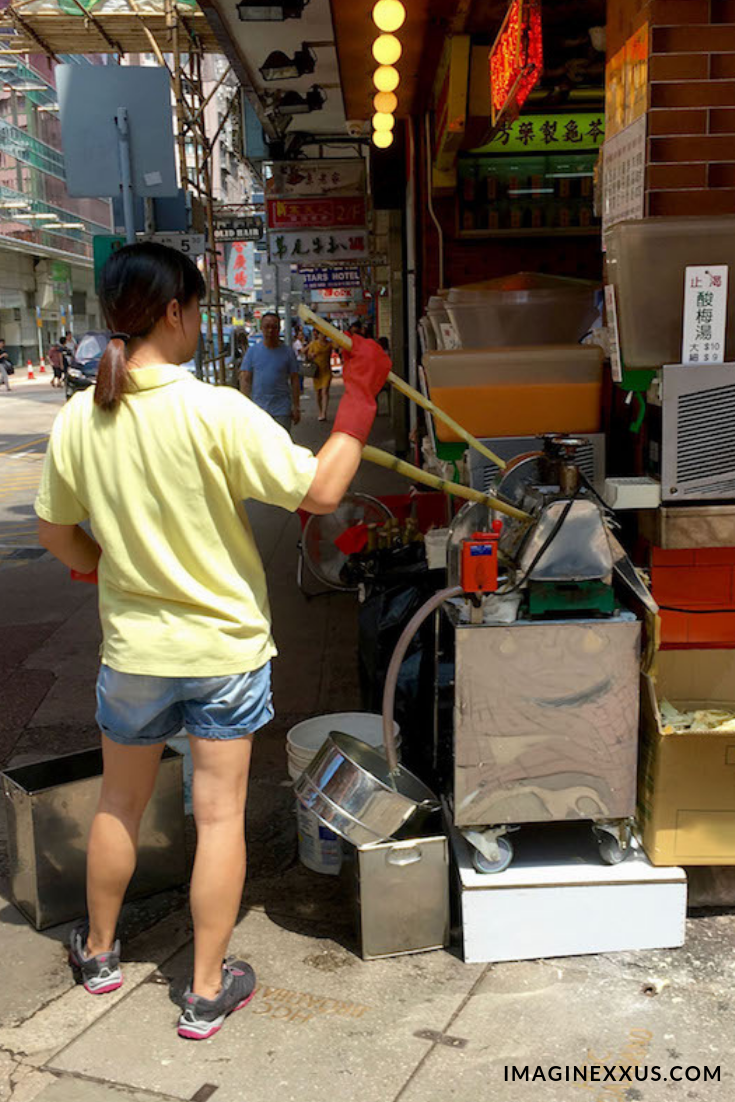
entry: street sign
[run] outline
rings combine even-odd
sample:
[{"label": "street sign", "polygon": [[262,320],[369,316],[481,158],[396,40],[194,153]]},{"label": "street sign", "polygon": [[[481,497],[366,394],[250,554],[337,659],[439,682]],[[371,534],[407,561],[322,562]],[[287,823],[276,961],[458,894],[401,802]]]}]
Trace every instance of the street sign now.
[{"label": "street sign", "polygon": [[263,238],[264,232],[264,224],[262,218],[255,216],[243,216],[224,219],[217,219],[214,224],[215,237],[217,241],[224,242],[247,241],[257,241]]},{"label": "street sign", "polygon": [[304,268],[300,271],[304,279],[304,285],[306,289],[320,290],[335,287],[361,287],[360,269],[356,266],[346,265],[342,267],[328,268]]},{"label": "street sign", "polygon": [[366,225],[366,206],[364,196],[323,198],[268,199],[268,229],[281,229],[322,228],[362,226]]},{"label": "street sign", "polygon": [[313,229],[301,231],[268,231],[269,254],[272,261],[280,261],[292,264],[305,264],[312,266],[320,261],[334,262],[367,259],[369,252],[369,244],[368,233],[366,229],[319,231]]},{"label": "street sign", "polygon": [[275,162],[270,167],[270,175],[266,181],[266,192],[269,197],[325,196],[352,195],[364,193],[365,187],[365,161],[362,157],[345,160],[318,159],[287,162]]},{"label": "street sign", "polygon": [[254,247],[253,242],[235,242],[229,248],[229,255],[227,265],[227,288],[243,293],[254,291],[255,268]]},{"label": "street sign", "polygon": [[206,245],[205,235],[196,233],[154,233],[149,235],[139,235],[139,240],[145,240],[155,242],[177,250],[192,257],[204,255]]},{"label": "street sign", "polygon": [[94,235],[93,240],[94,276],[95,288],[98,288],[100,274],[105,263],[113,253],[123,247],[126,243],[126,238],[122,235]]},{"label": "street sign", "polygon": [[126,111],[129,130],[128,138],[132,194],[146,197],[176,196],[179,190],[176,175],[169,75],[164,68],[144,66],[91,65],[65,64],[56,67],[67,193],[76,197],[114,197],[121,194],[121,139],[116,120],[122,108]]}]

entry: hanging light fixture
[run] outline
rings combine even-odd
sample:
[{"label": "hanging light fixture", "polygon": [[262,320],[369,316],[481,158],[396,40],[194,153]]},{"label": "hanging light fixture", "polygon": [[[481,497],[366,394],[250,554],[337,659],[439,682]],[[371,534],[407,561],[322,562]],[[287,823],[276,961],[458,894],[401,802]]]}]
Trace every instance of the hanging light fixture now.
[{"label": "hanging light fixture", "polygon": [[397,110],[398,104],[398,97],[392,92],[379,92],[374,96],[373,103],[375,112],[393,114]]},{"label": "hanging light fixture", "polygon": [[304,96],[295,91],[289,91],[283,94],[277,101],[277,112],[282,116],[289,116],[297,114],[310,113],[321,109],[326,101],[326,94],[320,86],[314,84]]},{"label": "hanging light fixture", "polygon": [[402,46],[400,41],[395,35],[389,34],[382,34],[377,37],[373,43],[372,51],[375,59],[380,65],[393,65],[400,59],[402,52]]},{"label": "hanging light fixture", "polygon": [[377,90],[381,92],[394,92],[400,82],[400,76],[397,70],[393,66],[381,65],[375,71],[373,77],[373,81]]},{"label": "hanging light fixture", "polygon": [[391,146],[393,142],[393,135],[392,131],[375,131],[372,136],[373,144],[378,148],[385,149]]},{"label": "hanging light fixture", "polygon": [[394,115],[387,113],[377,113],[373,116],[372,125],[375,132],[387,132],[393,130],[395,123]]},{"label": "hanging light fixture", "polygon": [[293,18],[300,18],[309,0],[281,0],[281,2],[273,2],[273,0],[241,0],[237,5],[238,16],[240,21],[247,22],[283,21]]},{"label": "hanging light fixture", "polygon": [[285,53],[279,50],[271,51],[260,70],[262,76],[265,81],[273,81],[293,79],[314,73],[317,59],[315,52],[307,43],[302,43],[301,49],[295,52],[293,58],[289,58]]},{"label": "hanging light fixture", "polygon": [[375,23],[380,31],[391,33],[402,27],[406,17],[406,11],[404,5],[398,0],[378,0],[373,9],[372,15]]}]

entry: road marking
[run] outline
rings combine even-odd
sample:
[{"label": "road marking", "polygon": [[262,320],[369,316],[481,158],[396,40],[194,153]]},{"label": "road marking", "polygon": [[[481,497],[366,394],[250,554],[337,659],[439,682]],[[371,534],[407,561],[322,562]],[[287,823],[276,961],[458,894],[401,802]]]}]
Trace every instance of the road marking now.
[{"label": "road marking", "polygon": [[46,435],[33,439],[24,442],[7,449],[0,450],[0,455],[4,455],[9,456],[21,449],[30,447],[43,442],[47,442],[50,438],[50,434],[46,434]]}]

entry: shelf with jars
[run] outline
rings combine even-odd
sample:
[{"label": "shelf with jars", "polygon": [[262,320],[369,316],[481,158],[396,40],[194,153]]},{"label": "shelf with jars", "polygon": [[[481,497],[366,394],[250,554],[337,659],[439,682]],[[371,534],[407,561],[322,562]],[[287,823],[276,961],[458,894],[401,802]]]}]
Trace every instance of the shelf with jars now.
[{"label": "shelf with jars", "polygon": [[457,234],[462,237],[600,234],[600,219],[594,214],[595,172],[604,135],[604,116],[580,113],[576,115],[525,116],[497,129],[490,143],[480,148],[461,154],[458,160],[457,213]]}]

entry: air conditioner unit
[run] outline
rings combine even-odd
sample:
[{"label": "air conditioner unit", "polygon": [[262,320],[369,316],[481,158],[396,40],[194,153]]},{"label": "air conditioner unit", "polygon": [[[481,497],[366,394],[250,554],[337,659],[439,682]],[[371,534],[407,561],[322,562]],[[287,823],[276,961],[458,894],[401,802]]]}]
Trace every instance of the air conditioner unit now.
[{"label": "air conditioner unit", "polygon": [[648,462],[650,473],[660,478],[663,502],[687,502],[735,498],[735,363],[716,365],[668,365],[662,369],[660,408],[650,407]]},{"label": "air conditioner unit", "polygon": [[[578,451],[577,457],[580,469],[589,482],[600,492],[605,484],[605,462],[606,458],[604,434],[582,434],[587,443]],[[490,438],[480,440],[484,445],[505,461],[509,461],[523,454],[541,451],[543,447],[542,438],[531,436]],[[497,465],[480,453],[471,448],[467,451],[467,460],[471,487],[485,493],[491,491],[499,470]]]}]

